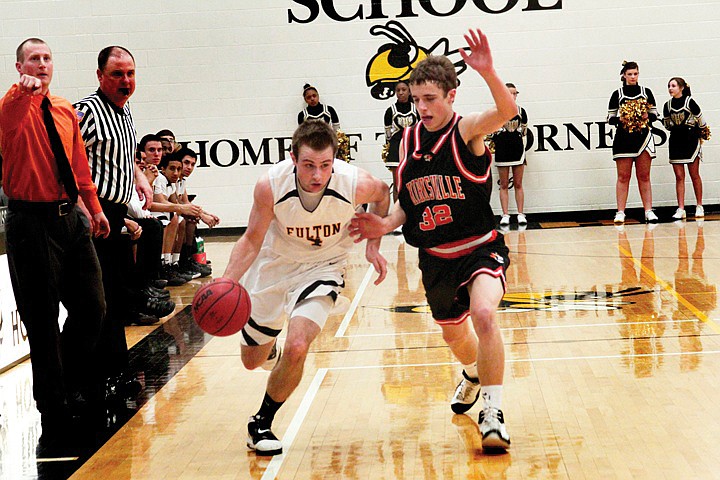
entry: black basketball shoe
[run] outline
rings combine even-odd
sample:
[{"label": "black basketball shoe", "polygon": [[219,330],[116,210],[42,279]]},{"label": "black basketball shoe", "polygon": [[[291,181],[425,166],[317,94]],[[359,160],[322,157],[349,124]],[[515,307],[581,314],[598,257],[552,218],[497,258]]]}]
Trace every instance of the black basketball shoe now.
[{"label": "black basketball shoe", "polygon": [[270,429],[271,425],[267,424],[264,418],[257,415],[252,415],[248,421],[248,430],[247,447],[255,451],[257,456],[274,456],[282,453],[282,444]]}]

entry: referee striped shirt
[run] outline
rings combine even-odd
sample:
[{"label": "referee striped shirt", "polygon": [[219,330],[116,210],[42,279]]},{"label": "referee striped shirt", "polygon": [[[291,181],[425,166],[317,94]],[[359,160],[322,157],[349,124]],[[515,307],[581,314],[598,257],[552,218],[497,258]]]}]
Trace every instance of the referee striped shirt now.
[{"label": "referee striped shirt", "polygon": [[137,140],[133,117],[127,104],[122,108],[117,107],[99,90],[75,104],[93,180],[97,186],[99,198],[115,203],[125,204],[129,203],[134,185],[134,158]]}]

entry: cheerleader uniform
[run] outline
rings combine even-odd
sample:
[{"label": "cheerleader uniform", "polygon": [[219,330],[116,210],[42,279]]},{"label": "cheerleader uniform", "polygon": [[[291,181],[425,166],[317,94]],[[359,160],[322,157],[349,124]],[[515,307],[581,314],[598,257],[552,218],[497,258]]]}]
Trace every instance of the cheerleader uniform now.
[{"label": "cheerleader uniform", "polygon": [[703,128],[705,124],[700,107],[690,96],[684,96],[680,98],[673,98],[664,105],[663,114],[663,124],[670,133],[669,142],[669,158],[671,164],[689,164],[694,162],[696,158],[702,159],[701,143],[697,132],[698,128]]},{"label": "cheerleader uniform", "polygon": [[399,166],[399,148],[402,137],[402,132],[404,128],[413,126],[421,119],[413,102],[397,102],[386,110],[384,117],[386,140],[389,146],[388,152],[385,163],[387,168]]},{"label": "cheerleader uniform", "polygon": [[298,115],[298,125],[302,124],[304,121],[309,119],[314,120],[322,120],[331,125],[336,130],[340,129],[339,118],[335,110],[332,106],[326,105],[320,103],[315,106],[306,106]]},{"label": "cheerleader uniform", "polygon": [[[647,151],[651,158],[655,158],[655,146],[653,137],[650,127],[651,123],[658,118],[655,99],[652,91],[648,88],[637,85],[625,85],[613,93],[609,102],[607,122],[617,127],[613,143],[613,160],[638,157],[643,151]],[[619,117],[619,109],[626,101],[642,99],[646,100],[650,107],[648,114],[648,125],[643,129],[630,133],[623,126]]]},{"label": "cheerleader uniform", "polygon": [[490,140],[494,141],[495,149],[495,161],[497,166],[502,166],[507,167],[521,165],[525,164],[526,160],[525,151],[525,143],[528,118],[526,112],[523,108],[518,106],[518,114],[510,120],[504,124],[502,128],[490,136]]}]

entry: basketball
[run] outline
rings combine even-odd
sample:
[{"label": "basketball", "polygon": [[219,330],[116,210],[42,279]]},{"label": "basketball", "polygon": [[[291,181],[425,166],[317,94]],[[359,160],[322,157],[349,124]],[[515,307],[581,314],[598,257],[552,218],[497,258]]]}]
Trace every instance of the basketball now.
[{"label": "basketball", "polygon": [[239,283],[227,278],[220,278],[212,282],[205,284],[195,293],[192,304],[192,314],[197,325],[205,332],[215,336],[228,336],[239,332],[245,325],[249,319],[251,312],[251,304],[249,295],[246,289]]}]

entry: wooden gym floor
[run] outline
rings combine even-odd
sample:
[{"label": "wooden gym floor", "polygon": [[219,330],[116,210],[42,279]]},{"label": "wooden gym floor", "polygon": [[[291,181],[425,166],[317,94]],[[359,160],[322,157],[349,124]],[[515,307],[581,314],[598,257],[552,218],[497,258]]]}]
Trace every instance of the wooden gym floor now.
[{"label": "wooden gym floor", "polygon": [[[720,223],[709,218],[704,222],[663,223],[653,229],[641,224],[626,225],[620,232],[614,226],[513,230],[505,236],[511,252],[508,290],[497,317],[504,334],[507,363],[503,407],[513,447],[506,455],[483,454],[477,424],[478,405],[466,415],[453,415],[448,404],[461,371],[445,344],[427,309],[417,267],[417,253],[397,236],[386,236],[382,249],[390,265],[387,281],[376,287],[361,247],[352,254],[345,293],[353,302],[347,315],[331,317],[308,358],[302,383],[275,418],[274,430],[283,440],[285,454],[271,459],[257,457],[245,447],[247,417],[258,409],[268,374],[264,371],[246,371],[240,363],[238,337],[212,338],[197,331],[186,307],[200,282],[171,290],[178,307],[176,315],[157,327],[127,327],[133,362],[146,386],[137,404],[130,404],[113,419],[112,434],[100,448],[65,459],[35,458],[40,419],[33,406],[28,361],[0,375],[0,479],[65,478],[84,479],[475,479],[720,478],[720,319],[717,309],[717,286],[720,269]],[[218,239],[205,243],[216,274],[222,273],[233,239]]]}]

